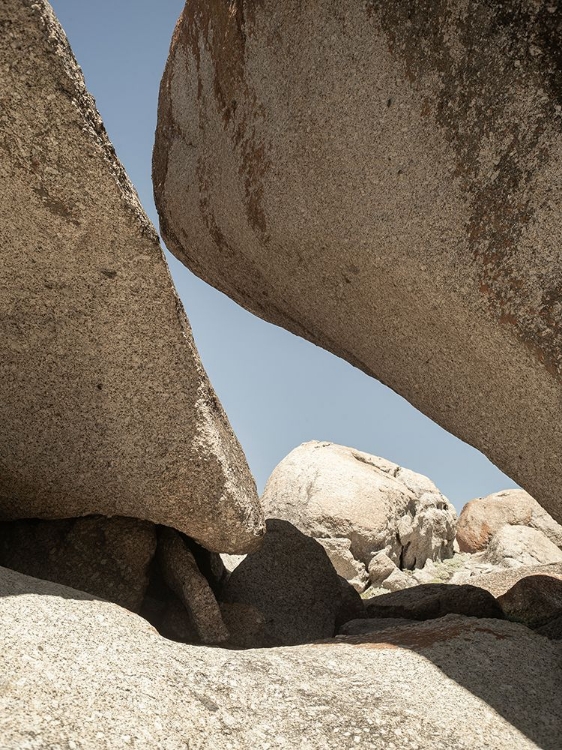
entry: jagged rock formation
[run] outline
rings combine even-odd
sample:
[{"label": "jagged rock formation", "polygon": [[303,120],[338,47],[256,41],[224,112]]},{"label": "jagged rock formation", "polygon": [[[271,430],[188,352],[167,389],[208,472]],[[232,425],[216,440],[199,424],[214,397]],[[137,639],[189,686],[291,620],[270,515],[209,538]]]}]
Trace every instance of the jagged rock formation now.
[{"label": "jagged rock formation", "polygon": [[172,526],[219,552],[244,552],[258,548],[265,528],[255,487],[243,454],[202,368],[185,314],[175,292],[158,240],[112,147],[66,39],[47,1],[7,0],[0,6],[0,87],[3,93],[0,114],[0,310],[2,351],[0,369],[0,519],[76,517],[91,514],[130,516]]},{"label": "jagged rock formation", "polygon": [[562,70],[559,49],[562,6],[550,2],[491,3],[486,0],[342,3],[336,9],[330,0],[220,3],[195,0],[186,5],[175,32],[161,87],[153,173],[163,236],[170,250],[197,274],[254,313],[324,347],[387,384],[445,428],[478,448],[562,522],[562,432],[559,427],[562,398],[562,221]]}]

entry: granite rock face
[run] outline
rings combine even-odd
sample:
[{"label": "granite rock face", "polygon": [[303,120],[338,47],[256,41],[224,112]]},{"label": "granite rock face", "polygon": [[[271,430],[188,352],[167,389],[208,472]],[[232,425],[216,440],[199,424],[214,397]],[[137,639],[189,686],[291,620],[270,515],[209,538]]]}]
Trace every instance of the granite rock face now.
[{"label": "granite rock face", "polygon": [[174,643],[161,638],[144,620],[115,606],[61,586],[32,579],[11,571],[0,570],[0,659],[2,682],[0,693],[0,735],[5,749],[78,747],[82,750],[124,750],[128,747],[211,750],[242,750],[267,746],[273,749],[305,748],[315,750],[416,748],[420,750],[472,750],[485,747],[491,750],[558,750],[562,727],[562,672],[559,667],[562,646],[515,623],[453,616],[366,635],[344,637],[313,645],[245,652]]},{"label": "granite rock face", "polygon": [[219,597],[222,602],[250,605],[263,614],[266,624],[254,646],[272,646],[293,645],[333,636],[342,599],[339,578],[323,548],[319,543],[303,534],[287,521],[268,518],[266,535],[260,551],[246,557],[230,575]]},{"label": "granite rock face", "polygon": [[224,3],[195,0],[186,4],[175,31],[161,86],[153,174],[162,233],[170,250],[197,274],[254,313],[329,350],[382,381],[446,429],[478,448],[562,522],[562,435],[558,418],[562,396],[562,218],[562,67],[559,52],[562,6],[552,2],[491,3],[487,0],[341,3],[335,11],[332,0]]},{"label": "granite rock face", "polygon": [[266,516],[285,519],[310,536],[317,538],[348,538],[351,542],[350,551],[355,559],[367,566],[375,553],[384,550],[395,563],[405,568],[423,567],[427,559],[452,558],[456,524],[456,513],[453,507],[429,479],[386,460],[354,449],[325,442],[310,441],[296,448],[275,468],[267,483],[262,498]]},{"label": "granite rock face", "polygon": [[63,32],[46,0],[7,0],[1,4],[0,87],[3,95],[0,116],[0,310],[2,351],[0,371],[0,519],[57,518],[97,514],[136,517],[176,528],[219,552],[245,552],[259,547],[264,522],[255,487],[243,454],[202,367],[184,311],[175,292],[158,240],[114,151]]},{"label": "granite rock face", "polygon": [[522,490],[507,490],[469,501],[463,508],[459,516],[457,526],[457,540],[461,552],[474,553],[486,549],[492,537],[504,525],[528,526],[541,532],[559,547],[562,547],[562,528],[529,494]]},{"label": "granite rock face", "polygon": [[552,576],[536,574],[524,577],[520,580],[510,589],[498,598],[498,602],[505,614],[509,619],[521,622],[531,628],[539,628],[562,616],[562,580]]},{"label": "granite rock face", "polygon": [[93,517],[87,518],[49,521],[27,520],[0,523],[0,565],[4,566],[28,575],[61,584],[84,591],[122,606],[135,612],[139,611],[149,583],[148,573],[150,564],[156,549],[156,530],[152,523],[131,518],[112,518]]}]

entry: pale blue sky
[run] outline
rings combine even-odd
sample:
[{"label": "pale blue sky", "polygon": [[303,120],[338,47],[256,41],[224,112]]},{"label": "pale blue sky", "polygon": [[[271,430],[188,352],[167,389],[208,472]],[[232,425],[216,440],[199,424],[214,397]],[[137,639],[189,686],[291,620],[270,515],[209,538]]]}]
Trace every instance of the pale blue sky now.
[{"label": "pale blue sky", "polygon": [[[476,496],[516,486],[478,452],[444,431],[389,389],[325,351],[255,317],[201,281],[168,254],[171,271],[192,326],[203,363],[245,451],[260,492],[275,465],[299,443],[313,439],[333,441],[379,455],[431,477],[457,508]],[[158,229],[158,222],[152,196],[151,157],[156,119],[158,89],[173,28],[183,6],[183,0],[53,0],[52,5],[67,34],[117,152],[137,190],[147,212]]]}]

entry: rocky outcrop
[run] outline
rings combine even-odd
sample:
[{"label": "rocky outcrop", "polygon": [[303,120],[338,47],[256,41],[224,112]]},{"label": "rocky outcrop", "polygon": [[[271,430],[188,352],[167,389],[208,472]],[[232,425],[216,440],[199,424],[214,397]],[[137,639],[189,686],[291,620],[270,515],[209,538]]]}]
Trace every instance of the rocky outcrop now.
[{"label": "rocky outcrop", "polygon": [[84,591],[122,606],[135,612],[139,611],[149,583],[148,570],[156,548],[156,532],[153,524],[135,519],[116,517],[112,518],[93,517],[53,521],[28,520],[0,523],[0,565],[4,566],[28,575],[61,584]]},{"label": "rocky outcrop", "polygon": [[327,540],[347,538],[350,542],[349,552],[366,567],[375,553],[382,550],[401,568],[423,567],[427,559],[440,559],[452,556],[455,533],[456,515],[454,508],[430,480],[382,458],[331,443],[312,441],[297,447],[276,467],[268,481],[262,497],[266,516],[288,520],[308,536]]},{"label": "rocky outcrop", "polygon": [[553,543],[541,532],[526,526],[515,526],[505,525],[493,536],[488,546],[484,559],[491,564],[506,567],[545,565],[552,563],[562,562],[562,550]]},{"label": "rocky outcrop", "polygon": [[388,617],[421,620],[440,618],[448,614],[459,614],[472,617],[491,618],[503,618],[503,611],[494,598],[488,591],[471,585],[435,584],[426,584],[382,595],[365,601],[367,616],[374,618]]},{"label": "rocky outcrop", "polygon": [[246,557],[231,574],[219,596],[221,602],[238,603],[253,606],[265,616],[266,625],[263,635],[254,645],[259,646],[293,645],[335,635],[336,621],[341,602],[341,595],[339,578],[321,545],[303,534],[288,522],[268,518],[266,535],[260,551]]},{"label": "rocky outcrop", "polygon": [[529,494],[522,490],[507,490],[469,501],[463,508],[458,518],[457,531],[457,540],[461,552],[475,553],[486,549],[493,536],[505,525],[529,526],[541,532],[557,546],[562,548],[562,528]]},{"label": "rocky outcrop", "polygon": [[345,3],[336,11],[329,0],[224,4],[188,2],[176,27],[161,87],[152,174],[162,233],[170,250],[194,272],[256,314],[330,350],[385,383],[449,431],[478,448],[536,498],[558,521],[562,521],[562,432],[559,428],[562,359],[560,217],[562,158],[559,35],[562,11],[556,4],[471,2]]},{"label": "rocky outcrop", "polygon": [[63,32],[46,0],[6,0],[0,6],[0,87],[3,93],[0,115],[0,309],[2,352],[0,367],[0,519],[67,518],[95,514],[135,517],[174,527],[218,552],[245,552],[259,547],[263,530],[263,516],[246,460],[202,367],[185,314],[177,297],[156,235],[114,151]]},{"label": "rocky outcrop", "polygon": [[364,564],[354,558],[351,549],[351,539],[345,538],[316,538],[325,550],[338,575],[344,578],[359,592],[364,591],[369,581],[369,575]]},{"label": "rocky outcrop", "polygon": [[498,750],[558,749],[562,727],[560,645],[513,623],[454,616],[364,636],[348,636],[313,645],[245,652],[172,643],[158,636],[144,620],[122,609],[73,590],[0,569],[0,659],[3,683],[0,692],[0,734],[4,748],[75,746],[83,750],[118,749],[135,746],[179,750],[188,746],[202,750],[245,750],[253,747],[328,749],[354,747],[364,750],[416,747],[421,750],[471,750],[482,747]]},{"label": "rocky outcrop", "polygon": [[558,563],[540,566],[530,566],[504,569],[470,577],[469,581],[471,585],[486,589],[495,597],[499,597],[514,586],[517,582],[528,576],[540,575],[552,577],[562,581],[562,563]]}]

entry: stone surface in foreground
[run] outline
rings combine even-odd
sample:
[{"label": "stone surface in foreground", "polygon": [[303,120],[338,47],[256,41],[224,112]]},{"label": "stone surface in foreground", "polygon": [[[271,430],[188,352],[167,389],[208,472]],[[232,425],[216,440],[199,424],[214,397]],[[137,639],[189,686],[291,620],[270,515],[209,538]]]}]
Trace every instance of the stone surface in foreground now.
[{"label": "stone surface in foreground", "polygon": [[153,747],[168,750],[243,750],[259,747],[312,750],[348,748],[454,750],[536,748],[558,750],[562,727],[562,709],[559,698],[562,691],[562,644],[536,635],[519,624],[454,616],[371,635],[344,638],[298,647],[238,652],[179,644],[164,640],[141,618],[83,593],[0,569],[0,733],[2,749],[76,748],[94,750]]},{"label": "stone surface in foreground", "polygon": [[256,489],[243,454],[202,367],[183,308],[178,300],[156,235],[115,153],[63,32],[46,1],[4,0],[0,5],[0,85],[2,101],[0,116],[0,341],[0,519],[74,517],[95,514],[135,517],[177,528],[217,552],[246,552],[259,547],[264,525]]}]

